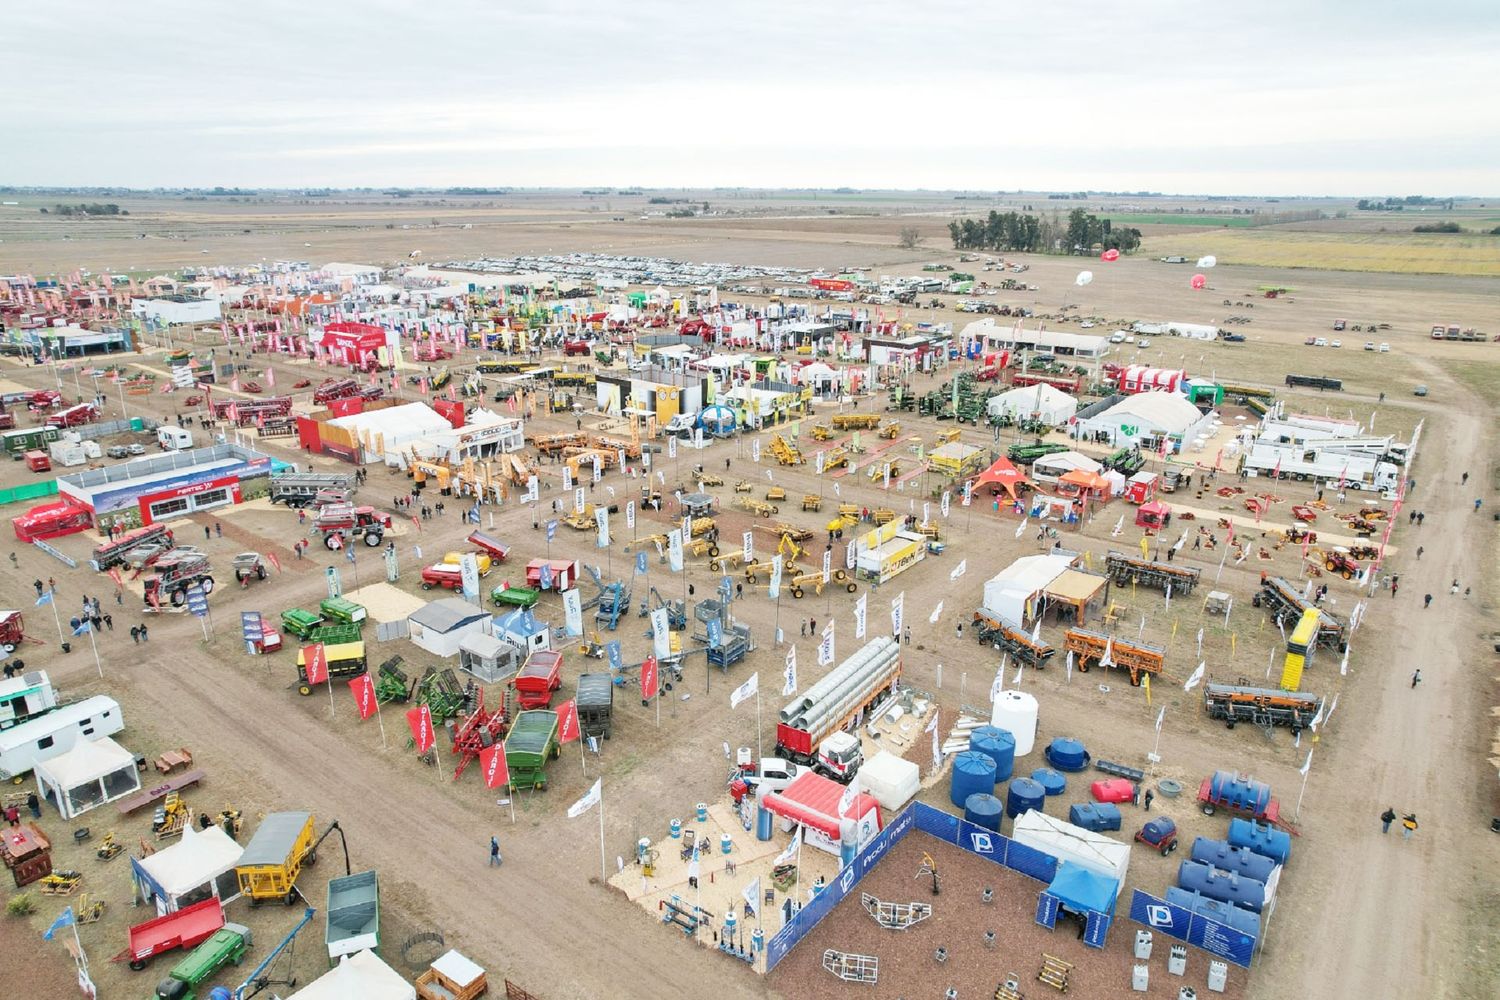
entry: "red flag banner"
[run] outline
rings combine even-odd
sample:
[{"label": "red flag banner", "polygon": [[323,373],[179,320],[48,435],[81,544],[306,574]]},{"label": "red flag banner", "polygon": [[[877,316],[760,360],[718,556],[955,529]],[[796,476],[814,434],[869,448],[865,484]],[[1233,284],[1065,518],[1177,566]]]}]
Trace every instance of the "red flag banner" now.
[{"label": "red flag banner", "polygon": [[329,676],[325,648],[321,642],[302,647],[302,656],[305,666],[306,681],[310,685],[316,685],[326,682]]},{"label": "red flag banner", "polygon": [[561,706],[558,712],[559,723],[558,736],[559,742],[564,744],[578,740],[580,735],[580,727],[576,703],[576,699],[570,699]]},{"label": "red flag banner", "polygon": [[361,721],[366,720],[378,710],[378,705],[373,678],[367,673],[355,678],[349,686],[355,701],[358,714]]},{"label": "red flag banner", "polygon": [[266,555],[267,559],[276,570],[279,573],[283,570],[278,557],[272,552],[267,552]]},{"label": "red flag banner", "polygon": [[641,678],[642,696],[644,700],[650,700],[658,694],[658,664],[655,656],[648,656],[642,666]]},{"label": "red flag banner", "polygon": [[425,704],[406,711],[406,717],[418,754],[424,754],[433,748],[435,741],[432,725],[430,708]]},{"label": "red flag banner", "polygon": [[508,766],[505,756],[503,743],[497,743],[480,752],[480,760],[486,788],[493,790],[509,784]]}]

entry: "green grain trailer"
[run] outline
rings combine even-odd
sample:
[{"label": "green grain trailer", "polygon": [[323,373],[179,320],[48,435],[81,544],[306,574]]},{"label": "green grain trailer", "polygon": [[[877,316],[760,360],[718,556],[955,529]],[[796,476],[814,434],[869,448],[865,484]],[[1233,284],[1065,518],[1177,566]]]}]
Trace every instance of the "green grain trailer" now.
[{"label": "green grain trailer", "polygon": [[319,605],[320,612],[330,621],[344,624],[357,625],[362,625],[367,616],[367,610],[361,605],[341,597],[333,597],[322,600]]},{"label": "green grain trailer", "polygon": [[282,631],[301,639],[308,639],[324,620],[320,614],[298,608],[294,608],[283,611],[280,616]]},{"label": "green grain trailer", "polygon": [[239,965],[246,951],[252,944],[251,930],[242,925],[228,923],[202,943],[172,969],[166,978],[156,988],[155,997],[159,1000],[196,1000],[198,987],[226,964]]},{"label": "green grain trailer", "polygon": [[328,884],[328,899],[325,936],[330,967],[337,964],[342,957],[367,949],[378,953],[380,943],[379,894],[377,873],[372,870],[330,880]]},{"label": "green grain trailer", "polygon": [[543,790],[546,786],[545,767],[547,760],[560,756],[560,745],[557,738],[558,714],[547,709],[519,712],[504,744],[506,760],[510,776],[510,789],[514,791],[524,788]]},{"label": "green grain trailer", "polygon": [[524,609],[533,607],[539,601],[541,593],[538,588],[514,587],[498,587],[493,589],[490,596],[493,603],[498,606],[510,606]]}]

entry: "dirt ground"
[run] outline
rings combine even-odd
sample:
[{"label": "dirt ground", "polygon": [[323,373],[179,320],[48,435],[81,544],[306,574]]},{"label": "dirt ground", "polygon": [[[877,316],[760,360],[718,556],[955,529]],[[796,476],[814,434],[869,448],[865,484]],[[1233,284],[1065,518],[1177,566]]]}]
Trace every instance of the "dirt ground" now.
[{"label": "dirt ground", "polygon": [[[1158,707],[1167,705],[1156,773],[1193,785],[1215,767],[1240,768],[1270,782],[1289,811],[1296,811],[1306,750],[1314,749],[1293,857],[1248,997],[1380,995],[1395,980],[1440,997],[1487,997],[1497,976],[1494,866],[1474,866],[1494,849],[1487,818],[1498,810],[1485,700],[1495,706],[1492,652],[1479,640],[1493,629],[1492,409],[1443,367],[1456,357],[1485,371],[1495,346],[1427,342],[1429,320],[1494,325],[1495,285],[1482,280],[1215,270],[1220,291],[1194,296],[1184,269],[1131,260],[1085,289],[1099,314],[1199,321],[1223,315],[1216,303],[1272,280],[1297,284],[1294,300],[1256,300],[1250,343],[1201,345],[1161,338],[1140,355],[1263,385],[1308,368],[1347,378],[1346,393],[1292,397],[1303,409],[1378,418],[1379,431],[1426,422],[1411,503],[1433,527],[1396,529],[1398,597],[1380,592],[1354,641],[1347,677],[1331,655],[1317,658],[1305,686],[1341,702],[1318,739],[1224,729],[1202,717],[1198,693],[1159,683],[1151,705],[1121,677],[1043,670],[1020,681],[1043,702],[1039,747],[1057,734],[1084,738],[1094,756],[1144,764]],[[722,744],[754,745],[752,708],[728,709],[728,691],[757,669],[771,718],[783,654],[771,639],[777,621],[798,648],[804,687],[818,676],[814,644],[790,627],[803,616],[837,620],[839,659],[854,650],[850,594],[772,602],[750,587],[733,612],[754,627],[761,650],[725,677],[694,664],[657,721],[634,697],[617,698],[615,737],[581,768],[564,754],[545,793],[518,795],[515,821],[469,770],[457,784],[408,753],[399,709],[359,724],[348,696],[298,698],[290,651],[259,659],[244,655],[236,633],[237,612],[307,605],[323,594],[322,561],[294,559],[295,515],[251,508],[217,512],[226,534],[202,543],[217,560],[248,548],[277,552],[285,572],[245,592],[225,587],[214,595],[211,639],[190,616],[154,616],[148,646],[129,644],[130,606],[99,639],[102,682],[86,643],[61,655],[47,609],[32,607],[31,578],[57,577],[61,612],[85,594],[109,596],[107,582],[21,546],[1,602],[23,608],[38,645],[25,648],[27,665],[46,668],[69,695],[108,692],[123,704],[127,727],[120,741],[141,754],[189,744],[210,777],[188,800],[197,808],[239,807],[249,816],[305,807],[347,829],[353,868],[380,870],[387,959],[412,935],[435,929],[490,970],[550,999],[619,993],[622,968],[651,994],[785,995],[791,987],[761,981],[733,959],[684,947],[641,969],[641,947],[662,941],[662,930],[627,900],[598,886],[598,816],[566,820],[564,809],[603,775],[606,867],[695,801],[717,801],[723,786]],[[870,596],[871,630],[884,626],[889,598],[903,591],[915,642],[904,655],[909,682],[936,694],[946,719],[986,697],[996,658],[953,629],[978,603],[983,581],[1039,544],[1009,514],[956,506],[943,531],[948,548]],[[1248,601],[1261,568],[1296,578],[1292,548],[1225,568],[1217,585],[1237,598],[1228,627],[1204,617],[1200,601],[1115,592],[1150,639],[1168,645],[1168,673],[1184,677],[1202,658],[1214,678],[1261,677],[1280,639]],[[110,905],[103,920],[79,930],[105,994],[144,990],[166,961],[139,975],[107,962],[142,912],[131,907],[124,861],[106,866],[59,852]],[[1341,352],[1300,346],[1338,315],[1391,322],[1392,355],[1364,354],[1349,336]],[[454,508],[399,540],[403,589],[415,593],[416,544],[429,554],[458,548],[467,530]],[[619,567],[585,535],[561,526],[550,554],[599,562],[609,578],[628,571],[623,522],[615,522]],[[1063,540],[1093,559],[1138,540],[1139,528],[1111,538],[1117,504]],[[692,257],[787,255],[788,240],[695,242],[655,246]],[[547,549],[526,509],[494,508],[496,533],[516,544],[516,563]],[[747,441],[716,444],[701,456],[711,470],[729,456],[731,476],[765,480]],[[840,480],[845,501],[920,510],[920,497],[885,494],[862,476]],[[1029,272],[1054,310],[1079,264],[1042,258]],[[1388,805],[1418,813],[1422,831],[1409,843],[1380,834],[1376,816]],[[1176,864],[1138,850],[1131,881],[1155,892],[1169,884]],[[293,969],[304,982],[324,967],[317,919],[299,939]],[[291,925],[285,911],[258,911],[257,958]],[[118,820],[108,808],[90,826],[112,828],[132,846],[146,831],[146,817]],[[407,480],[373,468],[365,496],[384,507]],[[806,467],[772,471],[791,496],[826,486]],[[0,377],[31,388],[55,385],[57,374],[5,364]],[[301,891],[319,909],[336,860],[305,876]],[[707,595],[719,576],[691,560],[680,588]],[[648,651],[642,620],[620,629],[628,663]],[[1222,829],[1182,805],[1172,812],[1190,836]],[[172,413],[172,396],[128,397],[129,412]],[[689,448],[659,465],[670,485],[690,475]],[[1356,600],[1352,584],[1331,580],[1333,608],[1345,614]],[[724,537],[735,539],[754,519],[731,509],[720,520]],[[51,977],[69,961],[58,944],[36,953]],[[488,871],[484,857],[490,834],[500,836],[506,864]],[[396,641],[373,653],[429,662],[415,647]],[[903,426],[929,442],[940,425],[901,415]],[[1218,561],[1188,549],[1179,560],[1215,576]],[[805,259],[838,264],[837,250],[810,240]],[[639,535],[666,527],[671,511],[642,514]],[[612,472],[604,480],[623,500],[639,483]],[[82,558],[95,542],[80,534],[57,545]],[[38,934],[55,914],[50,898],[27,923]],[[260,246],[302,256],[284,237],[263,236]],[[354,237],[326,256],[365,259]],[[20,921],[2,920],[0,937],[27,941]],[[599,238],[580,226],[545,245]],[[567,680],[597,663],[569,653]],[[1446,592],[1453,577],[1476,588],[1469,600]],[[30,479],[14,464],[0,471],[0,485]],[[817,529],[820,518],[784,510],[782,518]],[[992,445],[988,431],[963,428],[965,442]],[[302,370],[278,363],[278,384],[289,386]],[[561,622],[556,598],[542,602],[541,618]],[[652,583],[679,587],[653,561]],[[1425,401],[1408,395],[1415,380],[1433,389]],[[379,567],[361,554],[361,583]],[[958,559],[968,559],[967,576],[950,583]],[[1112,934],[1122,942],[1133,928],[1123,919]],[[878,255],[864,246],[847,251],[856,260]],[[927,617],[941,599],[946,611],[935,625]],[[1345,877],[1352,857],[1365,873]]]},{"label": "dirt ground", "polygon": [[[1053,989],[1036,981],[1045,954],[1070,962],[1067,995],[1083,999],[1134,996],[1177,997],[1179,986],[1194,986],[1200,996],[1214,995],[1205,988],[1208,957],[1192,949],[1184,977],[1167,973],[1168,940],[1158,935],[1149,960],[1149,990],[1139,994],[1130,989],[1135,925],[1118,914],[1104,950],[1085,947],[1073,922],[1061,921],[1050,931],[1035,923],[1037,897],[1044,885],[919,831],[906,836],[768,977],[768,984],[783,995],[814,1000],[833,1000],[853,996],[903,997],[940,996],[951,986],[959,997],[992,997],[997,987],[1013,974],[1026,997],[1052,995]],[[862,906],[863,893],[887,903],[930,903],[933,915],[904,931],[881,928]],[[880,980],[872,987],[841,981],[821,965],[827,949],[878,958]],[[1231,965],[1226,997],[1242,997],[1250,974]],[[919,875],[926,854],[937,862],[941,893],[933,897],[929,877]],[[997,934],[993,949],[983,941],[987,930]],[[982,902],[982,889],[994,889],[993,901]],[[946,949],[946,961],[935,959],[937,948]]]}]

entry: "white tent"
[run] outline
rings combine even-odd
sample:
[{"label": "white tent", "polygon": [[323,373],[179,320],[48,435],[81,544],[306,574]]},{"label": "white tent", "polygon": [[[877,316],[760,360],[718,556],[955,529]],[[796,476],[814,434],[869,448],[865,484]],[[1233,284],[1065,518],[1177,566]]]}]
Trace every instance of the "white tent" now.
[{"label": "white tent", "polygon": [[415,1000],[416,994],[414,987],[375,954],[366,950],[344,957],[339,965],[289,996],[288,1000]]},{"label": "white tent", "polygon": [[1102,463],[1082,453],[1075,451],[1066,451],[1037,458],[1032,465],[1031,478],[1043,482],[1055,481],[1068,472],[1077,470],[1099,475],[1103,468]]},{"label": "white tent", "polygon": [[37,764],[34,769],[39,797],[57,807],[62,819],[69,819],[96,807],[129,795],[139,790],[141,785],[133,754],[107,736],[93,741],[80,741],[65,753]]},{"label": "white tent", "polygon": [[1130,856],[1129,845],[1047,815],[1037,810],[1028,810],[1014,820],[1012,837],[1015,841],[1063,860],[1073,862],[1086,869],[1116,881],[1116,897],[1123,888]]},{"label": "white tent", "polygon": [[1071,566],[1072,558],[1067,556],[1044,554],[1021,557],[984,584],[984,607],[997,614],[1006,622],[1014,627],[1023,627],[1037,612],[1037,602],[1046,586]]},{"label": "white tent", "polygon": [[987,404],[987,411],[990,416],[1008,415],[1014,418],[1023,418],[1037,417],[1049,426],[1063,426],[1076,414],[1078,406],[1075,398],[1048,384],[1040,383],[1035,386],[1017,387],[990,398]]},{"label": "white tent", "polygon": [[159,914],[166,915],[212,894],[225,902],[231,901],[240,895],[234,870],[242,855],[244,849],[217,826],[197,831],[190,823],[184,830],[179,842],[143,859],[131,858],[132,872],[142,901],[154,901]]}]

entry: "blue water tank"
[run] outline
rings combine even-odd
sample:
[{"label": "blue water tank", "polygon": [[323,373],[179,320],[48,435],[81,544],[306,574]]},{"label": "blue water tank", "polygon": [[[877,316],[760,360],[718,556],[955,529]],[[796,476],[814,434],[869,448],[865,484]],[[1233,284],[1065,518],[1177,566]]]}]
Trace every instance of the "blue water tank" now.
[{"label": "blue water tank", "polygon": [[1021,777],[1013,780],[1008,787],[1006,802],[1006,812],[1012,819],[1029,810],[1044,811],[1046,793],[1039,783],[1029,778]]},{"label": "blue water tank", "polygon": [[1118,806],[1112,803],[1096,803],[1086,802],[1072,805],[1069,810],[1069,823],[1094,832],[1117,831],[1122,828],[1122,817]]},{"label": "blue water tank", "polygon": [[1167,902],[1208,917],[1232,929],[1258,938],[1260,933],[1260,919],[1257,914],[1214,899],[1177,887],[1168,887],[1165,896]]},{"label": "blue water tank", "polygon": [[977,793],[966,798],[964,809],[964,817],[967,821],[998,833],[1000,830],[1003,805],[993,794]]},{"label": "blue water tank", "polygon": [[1062,773],[1052,768],[1040,768],[1033,771],[1029,777],[1041,784],[1048,796],[1055,796],[1063,794],[1066,789],[1067,779]]},{"label": "blue water tank", "polygon": [[1268,881],[1276,865],[1274,861],[1256,853],[1245,847],[1234,847],[1223,841],[1198,836],[1193,843],[1190,854],[1191,860],[1236,873],[1263,883]]},{"label": "blue water tank", "polygon": [[1079,772],[1085,770],[1089,765],[1091,757],[1081,742],[1073,738],[1057,737],[1049,744],[1044,754],[1049,764],[1060,771],[1071,772]]},{"label": "blue water tank", "polygon": [[1291,850],[1291,835],[1270,825],[1250,820],[1236,818],[1231,819],[1227,839],[1230,845],[1236,847],[1245,847],[1279,864],[1286,864]]},{"label": "blue water tank", "polygon": [[1265,884],[1230,872],[1219,871],[1211,866],[1185,859],[1179,866],[1178,883],[1180,887],[1196,892],[1213,899],[1217,899],[1257,913],[1261,912],[1265,899]]},{"label": "blue water tank", "polygon": [[759,804],[756,809],[756,839],[763,842],[772,840],[773,822],[773,815],[770,810]]},{"label": "blue water tank", "polygon": [[950,793],[950,800],[955,807],[962,808],[968,796],[978,793],[991,794],[995,786],[995,763],[988,755],[974,751],[965,751],[958,754],[954,759]]},{"label": "blue water tank", "polygon": [[996,765],[996,783],[1009,780],[1014,770],[1015,738],[1009,731],[993,726],[982,726],[972,731],[970,741],[970,750],[984,753],[992,758]]}]

